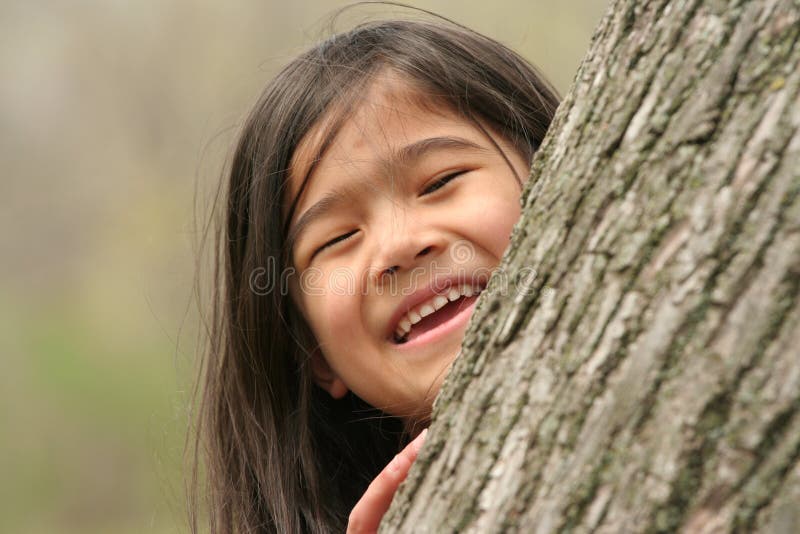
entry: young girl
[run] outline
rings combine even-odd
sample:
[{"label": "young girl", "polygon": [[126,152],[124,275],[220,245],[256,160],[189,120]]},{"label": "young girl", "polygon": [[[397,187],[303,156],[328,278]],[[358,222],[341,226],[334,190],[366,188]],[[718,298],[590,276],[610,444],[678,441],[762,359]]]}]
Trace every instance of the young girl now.
[{"label": "young girl", "polygon": [[395,456],[427,423],[433,399],[458,351],[477,296],[498,264],[520,212],[519,197],[533,153],[540,144],[558,103],[554,92],[525,60],[495,41],[453,23],[392,21],[367,23],[333,37],[292,61],[268,86],[247,119],[231,162],[217,261],[218,294],[205,364],[200,420],[212,532],[342,532],[349,521],[349,532],[374,530],[421,445],[421,437]]}]

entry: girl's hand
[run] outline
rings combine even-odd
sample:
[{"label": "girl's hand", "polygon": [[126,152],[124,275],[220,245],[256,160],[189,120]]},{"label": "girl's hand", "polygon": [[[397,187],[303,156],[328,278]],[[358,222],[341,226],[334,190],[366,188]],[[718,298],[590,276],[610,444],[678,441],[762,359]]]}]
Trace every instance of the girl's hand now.
[{"label": "girl's hand", "polygon": [[349,517],[347,530],[347,534],[371,534],[377,532],[380,521],[388,509],[395,493],[401,483],[406,477],[412,464],[416,459],[419,451],[423,445],[427,429],[425,429],[400,452],[392,460],[378,475],[369,486],[361,498],[354,507]]}]

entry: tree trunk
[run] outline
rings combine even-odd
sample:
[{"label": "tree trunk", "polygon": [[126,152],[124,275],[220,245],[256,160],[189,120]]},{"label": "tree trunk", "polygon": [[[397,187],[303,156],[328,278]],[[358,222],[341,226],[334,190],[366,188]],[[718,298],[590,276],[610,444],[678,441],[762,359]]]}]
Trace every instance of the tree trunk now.
[{"label": "tree trunk", "polygon": [[524,215],[513,234],[511,246],[478,306],[458,358],[438,399],[426,445],[383,522],[381,532],[752,532],[800,532],[800,64],[800,1],[618,0],[613,3],[534,163],[531,178],[523,193]]}]

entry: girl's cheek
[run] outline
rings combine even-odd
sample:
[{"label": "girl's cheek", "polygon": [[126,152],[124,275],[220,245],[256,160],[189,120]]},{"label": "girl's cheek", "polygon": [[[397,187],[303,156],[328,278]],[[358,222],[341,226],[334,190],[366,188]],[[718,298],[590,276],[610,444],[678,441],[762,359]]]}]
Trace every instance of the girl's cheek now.
[{"label": "girl's cheek", "polygon": [[331,348],[338,348],[342,340],[355,340],[356,334],[359,330],[361,324],[360,315],[356,306],[353,306],[354,297],[346,298],[342,296],[335,296],[327,300],[322,312],[322,316],[324,323],[324,329],[330,338],[325,340],[327,345]]},{"label": "girl's cheek", "polygon": [[343,269],[339,272],[334,271],[326,279],[325,285],[321,288],[322,294],[316,301],[317,311],[321,320],[323,329],[330,335],[334,335],[338,338],[342,336],[347,336],[347,333],[356,331],[356,327],[360,324],[360,311],[358,295],[358,290],[349,271]]},{"label": "girl's cheek", "polygon": [[475,195],[468,214],[462,219],[472,221],[471,227],[477,234],[473,239],[498,258],[503,255],[510,242],[510,235],[513,227],[520,218],[521,210],[519,203],[519,192],[512,190],[508,190],[499,195]]},{"label": "girl's cheek", "polygon": [[502,256],[509,245],[511,232],[514,226],[519,219],[520,215],[520,210],[518,205],[513,209],[507,209],[497,220],[492,221],[491,230],[493,233],[493,243],[496,245],[493,251],[497,257]]}]

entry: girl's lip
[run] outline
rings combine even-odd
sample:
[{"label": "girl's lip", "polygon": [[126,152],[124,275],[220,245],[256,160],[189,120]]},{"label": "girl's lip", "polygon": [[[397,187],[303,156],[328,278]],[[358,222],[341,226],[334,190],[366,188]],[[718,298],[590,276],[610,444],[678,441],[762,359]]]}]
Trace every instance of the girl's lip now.
[{"label": "girl's lip", "polygon": [[475,295],[471,297],[465,297],[461,307],[455,315],[445,322],[403,343],[398,344],[392,343],[393,347],[401,351],[413,349],[426,344],[437,341],[450,334],[454,331],[466,325],[474,309],[479,295]]},{"label": "girl's lip", "polygon": [[478,294],[484,290],[488,282],[488,277],[484,275],[475,275],[469,277],[465,276],[454,277],[447,279],[437,279],[435,283],[416,291],[412,294],[406,297],[395,310],[388,322],[384,334],[388,340],[392,339],[402,316],[415,306],[437,295],[445,295],[451,286],[467,283],[477,289]]}]

